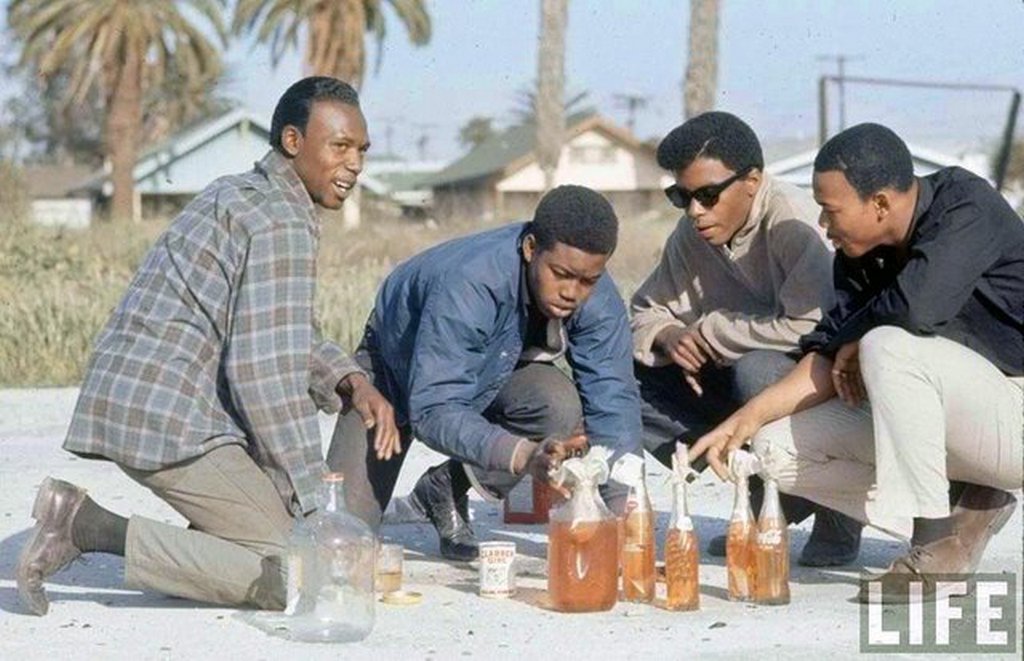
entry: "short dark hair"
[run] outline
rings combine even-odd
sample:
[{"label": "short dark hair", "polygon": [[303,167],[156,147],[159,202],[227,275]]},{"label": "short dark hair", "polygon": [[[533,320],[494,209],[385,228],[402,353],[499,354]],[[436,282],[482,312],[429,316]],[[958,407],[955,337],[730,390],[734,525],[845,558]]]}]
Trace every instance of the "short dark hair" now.
[{"label": "short dark hair", "polygon": [[821,147],[814,161],[814,172],[841,171],[863,201],[887,186],[903,193],[910,189],[914,180],[912,159],[907,145],[889,128],[875,123],[862,123],[849,128],[832,137]]},{"label": "short dark hair", "polygon": [[618,219],[612,206],[604,196],[591,189],[576,185],[563,185],[553,189],[543,196],[536,208],[533,220],[529,228],[536,240],[537,249],[543,251],[553,248],[556,243],[567,244],[590,254],[611,255],[617,246]]},{"label": "short dark hair", "polygon": [[286,125],[294,126],[304,134],[314,102],[326,100],[335,101],[359,108],[359,100],[358,93],[351,85],[335,78],[323,76],[310,76],[302,79],[290,86],[279,100],[273,114],[270,135],[270,145],[279,152],[284,153],[281,141],[282,134]]},{"label": "short dark hair", "polygon": [[698,158],[712,158],[720,161],[734,173],[755,168],[763,171],[764,161],[762,149],[756,134],[744,121],[727,112],[713,111],[700,114],[688,120],[668,133],[658,146],[657,159],[659,166],[666,170],[677,172],[686,168]]}]

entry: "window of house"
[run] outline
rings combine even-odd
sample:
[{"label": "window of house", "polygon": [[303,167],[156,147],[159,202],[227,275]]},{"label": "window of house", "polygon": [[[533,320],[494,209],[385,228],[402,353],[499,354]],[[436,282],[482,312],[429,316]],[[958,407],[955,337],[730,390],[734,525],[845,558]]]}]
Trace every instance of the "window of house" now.
[{"label": "window of house", "polygon": [[569,150],[569,156],[570,162],[577,164],[606,164],[614,162],[615,158],[615,149],[613,146],[601,145],[582,145],[578,146],[571,146]]}]

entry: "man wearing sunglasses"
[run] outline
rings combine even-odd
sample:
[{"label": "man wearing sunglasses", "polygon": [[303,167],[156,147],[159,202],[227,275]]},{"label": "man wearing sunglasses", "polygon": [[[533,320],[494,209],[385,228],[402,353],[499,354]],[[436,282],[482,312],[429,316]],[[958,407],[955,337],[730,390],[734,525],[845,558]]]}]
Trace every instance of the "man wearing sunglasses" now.
[{"label": "man wearing sunglasses", "polygon": [[[709,112],[691,119],[669,133],[657,148],[659,165],[673,174],[676,182],[664,191],[672,204],[686,212],[664,247],[661,261],[632,298],[634,355],[644,405],[644,447],[667,466],[677,440],[690,444],[794,366],[801,335],[811,332],[832,300],[831,279],[832,254],[816,224],[818,211],[810,195],[765,173],[761,146],[752,129],[736,116],[722,112]],[[796,523],[816,513],[813,533],[800,558],[801,565],[834,566],[853,562],[859,550],[861,526],[851,518],[787,495],[782,501],[787,519]],[[763,492],[759,481],[751,486],[753,508],[758,511]],[[724,536],[712,540],[708,553],[724,556]]]}]

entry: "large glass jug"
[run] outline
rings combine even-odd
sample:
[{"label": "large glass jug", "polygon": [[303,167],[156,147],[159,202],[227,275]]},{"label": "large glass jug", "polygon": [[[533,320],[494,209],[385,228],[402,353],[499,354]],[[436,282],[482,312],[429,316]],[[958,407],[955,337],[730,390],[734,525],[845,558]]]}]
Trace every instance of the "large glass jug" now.
[{"label": "large glass jug", "polygon": [[585,457],[568,459],[562,463],[555,480],[571,491],[570,499],[552,509],[549,518],[548,575],[548,592],[553,609],[564,612],[608,611],[616,604],[618,589],[618,523],[616,517],[605,506],[598,493],[597,486],[608,479],[607,448],[593,447]]}]

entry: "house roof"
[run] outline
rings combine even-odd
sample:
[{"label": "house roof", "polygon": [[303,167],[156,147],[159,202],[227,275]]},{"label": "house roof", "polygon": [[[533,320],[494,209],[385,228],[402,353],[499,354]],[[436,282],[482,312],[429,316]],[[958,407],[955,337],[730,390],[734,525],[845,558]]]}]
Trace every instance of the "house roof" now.
[{"label": "house roof", "polygon": [[[248,124],[252,130],[269,138],[269,128],[264,122],[243,107],[236,107],[213,116],[197,120],[183,127],[163,140],[145,149],[138,155],[133,172],[135,183],[144,180],[169,162],[179,159],[225,132],[243,123]],[[92,171],[92,175],[79,184],[78,189],[99,189],[111,177],[107,168]]]},{"label": "house roof", "polygon": [[[536,159],[534,151],[536,126],[533,122],[511,127],[485,140],[465,155],[434,175],[420,182],[421,186],[438,187],[477,180],[500,173],[507,175],[524,167]],[[651,149],[640,141],[627,130],[616,125],[595,112],[587,110],[566,117],[566,141],[595,128],[629,147]]]},{"label": "house roof", "polygon": [[[912,158],[915,174],[920,176],[928,174],[942,168],[952,166],[959,166],[973,171],[983,177],[989,177],[989,172],[978,172],[977,165],[961,158],[908,142],[907,146]],[[817,147],[766,164],[766,171],[783,179],[799,185],[809,186],[814,161],[818,152]]]},{"label": "house roof", "polygon": [[92,167],[81,165],[37,165],[24,167],[24,178],[27,184],[30,199],[62,198],[71,196],[94,171]]}]

